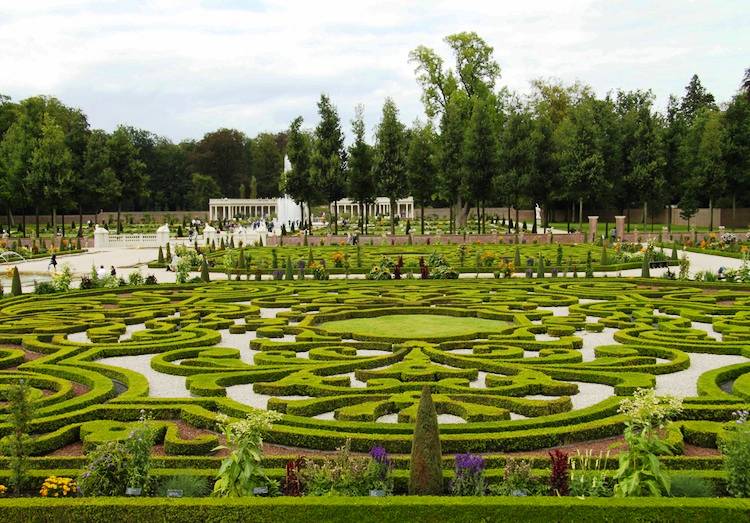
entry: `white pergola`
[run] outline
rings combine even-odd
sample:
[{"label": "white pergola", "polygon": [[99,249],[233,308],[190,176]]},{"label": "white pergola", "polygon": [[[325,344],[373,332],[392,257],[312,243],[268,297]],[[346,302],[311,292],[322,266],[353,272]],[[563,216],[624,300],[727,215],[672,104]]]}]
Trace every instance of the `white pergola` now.
[{"label": "white pergola", "polygon": [[278,201],[274,198],[240,199],[220,198],[220,199],[209,199],[209,221],[232,219],[239,217],[269,217],[277,214],[278,208]]},{"label": "white pergola", "polygon": [[[390,199],[386,197],[378,197],[373,204],[369,204],[367,207],[368,216],[390,216]],[[394,214],[403,219],[414,219],[414,204],[413,197],[408,197],[397,200],[397,208]],[[339,214],[348,214],[352,216],[359,216],[359,203],[348,198],[344,198],[335,202]],[[330,208],[331,212],[334,210],[333,203]]]}]

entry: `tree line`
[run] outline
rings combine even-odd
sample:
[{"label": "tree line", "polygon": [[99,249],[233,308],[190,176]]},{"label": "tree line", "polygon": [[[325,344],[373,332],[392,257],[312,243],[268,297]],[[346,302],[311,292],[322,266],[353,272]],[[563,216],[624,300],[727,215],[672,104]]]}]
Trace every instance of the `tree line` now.
[{"label": "tree line", "polygon": [[[737,95],[720,106],[694,74],[681,97],[671,96],[665,113],[654,109],[654,95],[650,90],[614,91],[598,98],[588,85],[533,80],[531,93],[525,97],[497,85],[501,69],[493,57],[493,48],[472,31],[445,37],[453,55],[452,67],[432,49],[420,45],[410,55],[420,87],[427,121],[416,121],[409,129],[400,121],[394,101],[386,98],[372,145],[367,144],[361,106],[351,124],[353,143],[345,149],[340,119],[329,97],[322,94],[318,103],[319,123],[313,130],[303,130],[301,116],[290,125],[288,151],[292,169],[282,180],[282,188],[298,201],[310,204],[316,200],[331,203],[346,195],[358,202],[363,212],[376,196],[388,196],[393,212],[395,200],[410,193],[422,210],[422,233],[424,229],[424,206],[450,205],[450,230],[467,223],[471,207],[476,209],[476,231],[485,232],[485,207],[498,205],[516,209],[516,228],[519,207],[542,206],[545,226],[553,209],[565,209],[569,222],[583,222],[584,207],[620,211],[643,206],[643,223],[654,210],[677,204],[688,221],[701,206],[749,204],[750,193],[750,68],[746,71]],[[366,213],[361,225],[366,228]]]},{"label": "tree line", "polygon": [[[388,196],[394,212],[396,200],[410,194],[421,209],[423,231],[425,206],[449,206],[451,233],[475,218],[477,231],[485,231],[485,207],[501,206],[516,210],[523,207],[542,206],[545,226],[553,210],[564,210],[569,223],[583,223],[584,208],[623,211],[642,206],[642,221],[667,205],[678,205],[687,220],[702,206],[748,206],[750,199],[750,68],[745,73],[736,95],[720,105],[694,75],[681,96],[671,95],[665,111],[657,111],[651,90],[615,90],[599,98],[588,85],[536,79],[525,97],[498,84],[502,72],[491,47],[473,31],[445,37],[452,54],[450,61],[423,45],[408,54],[422,92],[425,118],[405,126],[394,101],[386,98],[370,144],[362,106],[357,107],[351,126],[351,142],[347,147],[338,111],[329,96],[322,94],[317,105],[319,120],[315,128],[306,128],[302,117],[295,118],[287,131],[261,134],[251,139],[235,129],[221,129],[177,144],[144,130],[120,125],[113,133],[90,129],[85,114],[52,98],[36,96],[16,103],[0,95],[0,194],[11,222],[13,213],[49,211],[54,218],[59,210],[98,210],[109,204],[120,210],[157,210],[206,209],[209,197],[272,197],[285,192],[308,207],[349,197],[365,207],[378,196]],[[284,154],[288,155],[292,170],[282,175]],[[333,225],[337,233],[338,215],[334,206]],[[363,233],[369,218],[361,211]]]},{"label": "tree line", "polygon": [[36,235],[39,236],[39,215],[42,211],[51,213],[53,230],[60,211],[79,215],[79,221],[84,212],[96,212],[108,206],[117,208],[118,232],[121,228],[120,213],[124,210],[164,210],[207,209],[209,197],[274,197],[279,195],[279,182],[286,145],[286,133],[262,133],[251,139],[238,130],[222,128],[206,134],[199,140],[187,140],[177,143],[148,131],[127,126],[118,126],[112,133],[90,128],[87,117],[81,110],[67,106],[54,97],[35,96],[13,103],[9,97],[0,95],[0,194],[8,224],[14,223],[14,213],[23,215],[21,230],[26,234],[26,214],[36,214]]}]

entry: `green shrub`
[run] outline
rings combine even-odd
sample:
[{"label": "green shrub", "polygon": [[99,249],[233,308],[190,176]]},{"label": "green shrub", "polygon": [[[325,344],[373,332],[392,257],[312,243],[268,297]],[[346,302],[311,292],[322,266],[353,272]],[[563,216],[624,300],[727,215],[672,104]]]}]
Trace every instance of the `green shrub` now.
[{"label": "green shrub", "polygon": [[203,497],[208,495],[211,491],[210,484],[208,478],[202,476],[192,475],[176,475],[166,477],[162,479],[157,492],[159,496],[166,497],[170,490],[182,492],[182,497]]},{"label": "green shrub", "polygon": [[750,424],[747,411],[739,412],[737,423],[727,433],[721,445],[722,453],[724,457],[724,464],[727,475],[727,490],[735,497],[750,497]]},{"label": "green shrub", "polygon": [[83,496],[123,496],[128,484],[130,455],[122,442],[110,441],[100,445],[93,451],[88,454],[88,462],[84,470],[76,480]]},{"label": "green shrub", "polygon": [[707,498],[715,496],[715,490],[712,483],[703,478],[685,474],[671,475],[671,495],[674,497],[702,497]]},{"label": "green shrub", "polygon": [[423,386],[416,417],[411,454],[409,491],[410,495],[440,495],[443,491],[443,480],[441,456],[442,455],[436,410],[432,398],[429,386]]},{"label": "green shrub", "polygon": [[34,407],[28,381],[21,379],[10,387],[7,395],[9,415],[8,417],[11,425],[11,433],[0,441],[0,449],[10,457],[10,466],[11,470],[10,485],[14,488],[14,493],[18,496],[25,485],[27,480],[26,474],[29,467],[29,457],[32,438],[28,435],[31,431],[31,422],[34,416]]}]

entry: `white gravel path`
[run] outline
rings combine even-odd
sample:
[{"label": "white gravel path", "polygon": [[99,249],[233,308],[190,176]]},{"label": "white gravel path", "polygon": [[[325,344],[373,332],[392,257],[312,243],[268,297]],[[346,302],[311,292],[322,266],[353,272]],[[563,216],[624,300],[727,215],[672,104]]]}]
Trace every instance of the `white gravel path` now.
[{"label": "white gravel path", "polygon": [[156,371],[151,368],[150,364],[153,354],[144,354],[146,355],[122,356],[112,357],[95,360],[99,363],[127,369],[138,373],[144,376],[149,384],[149,396],[160,398],[179,398],[192,397],[185,385],[185,377],[161,373]]},{"label": "white gravel path", "polygon": [[737,355],[722,355],[698,353],[688,353],[690,360],[690,368],[670,374],[656,375],[656,385],[655,389],[658,394],[667,395],[672,395],[678,397],[692,397],[697,396],[697,380],[702,374],[711,370],[735,364],[749,362],[748,358]]}]

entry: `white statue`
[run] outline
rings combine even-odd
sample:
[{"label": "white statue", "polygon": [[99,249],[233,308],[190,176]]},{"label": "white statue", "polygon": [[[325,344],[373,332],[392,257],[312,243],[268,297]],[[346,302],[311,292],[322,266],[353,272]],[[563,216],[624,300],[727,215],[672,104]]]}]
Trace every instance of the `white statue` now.
[{"label": "white statue", "polygon": [[541,215],[541,209],[538,203],[536,204],[535,205],[535,219],[537,227],[537,231],[539,231],[541,227],[542,222]]}]

